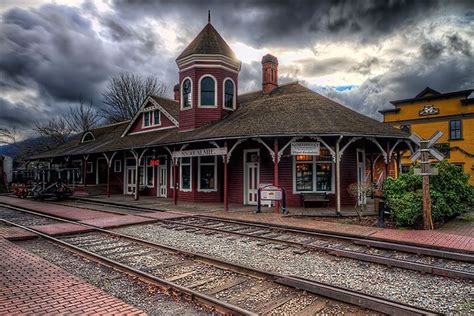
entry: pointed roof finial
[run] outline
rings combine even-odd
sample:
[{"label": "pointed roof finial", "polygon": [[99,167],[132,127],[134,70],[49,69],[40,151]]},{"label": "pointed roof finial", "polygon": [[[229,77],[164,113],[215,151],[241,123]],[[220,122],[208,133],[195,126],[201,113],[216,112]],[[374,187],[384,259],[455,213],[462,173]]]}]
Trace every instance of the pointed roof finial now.
[{"label": "pointed roof finial", "polygon": [[211,23],[211,19],[210,10],[208,10],[208,23]]}]

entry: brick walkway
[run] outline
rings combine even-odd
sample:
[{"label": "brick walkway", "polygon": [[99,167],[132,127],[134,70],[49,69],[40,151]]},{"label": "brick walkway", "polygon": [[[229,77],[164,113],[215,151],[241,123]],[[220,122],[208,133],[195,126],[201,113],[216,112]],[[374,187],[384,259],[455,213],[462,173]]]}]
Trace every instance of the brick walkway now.
[{"label": "brick walkway", "polygon": [[29,253],[5,239],[0,238],[0,252],[2,256],[0,263],[0,314],[16,315],[21,314],[85,314],[146,315],[142,311],[110,295],[81,279],[65,271],[41,258]]},{"label": "brick walkway", "polygon": [[[320,232],[331,233],[336,233],[348,236],[369,238],[378,240],[399,242],[405,244],[415,245],[443,249],[474,253],[474,237],[467,235],[449,229],[430,231],[402,229],[384,229],[380,228],[315,220],[287,217],[273,213],[260,213],[258,214],[246,212],[215,212],[211,214],[208,213],[203,215],[231,219],[242,220],[251,222],[264,223],[288,227],[308,229]],[[467,230],[466,226],[461,229]]]}]

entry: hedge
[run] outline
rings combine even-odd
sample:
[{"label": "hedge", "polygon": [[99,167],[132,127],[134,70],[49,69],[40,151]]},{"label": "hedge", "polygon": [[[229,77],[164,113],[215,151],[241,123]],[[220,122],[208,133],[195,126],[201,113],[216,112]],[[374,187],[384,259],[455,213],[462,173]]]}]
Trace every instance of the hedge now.
[{"label": "hedge", "polygon": [[[430,176],[430,191],[432,206],[432,215],[434,223],[441,224],[470,210],[474,201],[474,187],[469,185],[469,175],[465,173],[458,167],[444,161],[437,164],[439,174],[435,176]],[[414,171],[412,167],[409,172],[401,174],[397,179],[389,178],[384,182],[383,189],[387,208],[391,210],[393,219],[398,227],[409,227],[420,226],[422,222],[422,176],[414,176]]]}]

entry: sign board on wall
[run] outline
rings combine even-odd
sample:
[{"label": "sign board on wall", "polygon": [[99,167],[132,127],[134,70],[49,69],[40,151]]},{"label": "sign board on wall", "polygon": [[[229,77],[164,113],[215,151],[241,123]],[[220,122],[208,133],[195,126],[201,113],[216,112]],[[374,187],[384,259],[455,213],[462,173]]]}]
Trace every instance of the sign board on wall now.
[{"label": "sign board on wall", "polygon": [[206,156],[215,156],[226,155],[227,153],[227,147],[223,147],[219,148],[215,148],[197,149],[178,151],[176,151],[172,152],[172,157],[175,158],[193,157]]},{"label": "sign board on wall", "polygon": [[295,142],[291,143],[291,155],[320,155],[320,143],[318,142]]}]

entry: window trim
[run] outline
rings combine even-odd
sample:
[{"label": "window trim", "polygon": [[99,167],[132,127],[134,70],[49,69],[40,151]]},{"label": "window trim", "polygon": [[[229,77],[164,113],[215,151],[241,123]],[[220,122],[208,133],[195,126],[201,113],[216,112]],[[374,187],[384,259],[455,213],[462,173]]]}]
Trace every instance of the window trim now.
[{"label": "window trim", "polygon": [[[122,161],[120,159],[116,159],[115,161],[114,159],[114,173],[118,173],[122,172]],[[117,168],[117,162],[119,163]]]},{"label": "window trim", "polygon": [[[308,193],[324,193],[335,194],[335,163],[331,160],[316,160],[315,157],[317,156],[312,156],[312,161],[301,161],[301,163],[309,163],[313,165],[313,180],[312,178],[313,186],[313,190],[311,191],[305,190],[307,191],[300,191],[296,189],[296,166],[297,162],[296,160],[296,156],[293,156],[292,161],[293,159],[292,165],[293,177],[292,175],[293,181],[293,194]],[[331,190],[327,191],[317,191],[317,183],[316,168],[317,164],[322,164],[331,163]]]},{"label": "window trim", "polygon": [[[180,90],[180,109],[181,111],[193,109],[193,81],[191,77],[188,76],[182,79],[184,80],[181,81]],[[184,102],[183,91],[184,93],[183,86],[185,81],[189,79],[191,84],[190,86],[191,88],[190,94],[191,96],[190,101],[191,99],[191,103],[189,107],[184,108]]]},{"label": "window trim", "polygon": [[[142,128],[145,129],[153,128],[154,127],[161,126],[161,111],[159,110],[154,110],[146,111],[147,110],[143,111]],[[158,112],[159,114],[159,122],[157,125],[155,122],[155,112]],[[145,115],[149,115],[149,125],[145,125]]]},{"label": "window trim", "polygon": [[94,173],[93,166],[94,168],[94,162],[91,161],[87,161],[86,166],[86,172],[87,174],[91,174]]},{"label": "window trim", "polygon": [[[223,109],[234,111],[236,108],[236,85],[233,79],[229,77],[226,77],[223,81],[223,87],[222,91],[223,96],[222,105]],[[232,108],[226,107],[225,104],[225,95],[226,97],[225,89],[226,89],[225,85],[227,80],[229,80],[232,82],[233,86],[233,97]]]},{"label": "window trim", "polygon": [[[144,164],[143,166],[144,170],[143,175],[143,186],[145,186],[149,188],[154,188],[155,186],[155,166],[150,166],[147,164],[147,160],[149,159],[153,159],[153,156],[146,156],[144,160]],[[148,174],[149,168],[152,168],[152,172],[151,170],[152,176],[152,185],[149,185],[147,179],[148,181]]]},{"label": "window trim", "polygon": [[[449,120],[448,126],[449,130],[449,139],[450,141],[463,140],[463,131],[462,133],[463,128],[462,119],[455,119],[453,120]],[[453,138],[452,135],[451,123],[454,122],[459,122],[459,134],[460,132],[459,138]]]},{"label": "window trim", "polygon": [[[90,131],[88,131],[84,133],[81,139],[81,143],[85,143],[92,142],[96,140],[94,134]],[[92,139],[88,140],[85,140],[85,139],[88,135],[92,136]]]},{"label": "window trim", "polygon": [[[216,108],[219,106],[217,105],[218,99],[217,97],[218,93],[218,86],[216,78],[212,75],[208,74],[204,74],[206,75],[201,76],[198,82],[198,108]],[[214,105],[202,105],[201,102],[201,83],[203,79],[207,78],[208,77],[214,80]]]},{"label": "window trim", "polygon": [[[214,158],[214,162],[212,163],[207,162],[203,163],[201,163],[201,157],[198,157],[198,192],[217,192],[218,183],[217,170],[217,156],[213,156]],[[202,189],[201,186],[201,166],[214,166],[214,181],[215,181],[214,185],[214,189]]]},{"label": "window trim", "polygon": [[[192,192],[193,184],[193,178],[192,157],[189,157],[189,163],[184,163],[182,162],[182,158],[179,158],[179,190],[182,192]],[[188,189],[183,189],[182,186],[183,181],[182,180],[183,173],[182,170],[183,165],[186,166],[190,165],[190,188]]]}]

